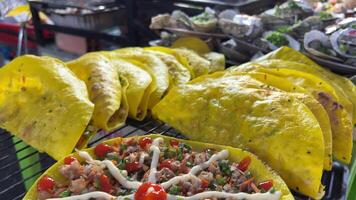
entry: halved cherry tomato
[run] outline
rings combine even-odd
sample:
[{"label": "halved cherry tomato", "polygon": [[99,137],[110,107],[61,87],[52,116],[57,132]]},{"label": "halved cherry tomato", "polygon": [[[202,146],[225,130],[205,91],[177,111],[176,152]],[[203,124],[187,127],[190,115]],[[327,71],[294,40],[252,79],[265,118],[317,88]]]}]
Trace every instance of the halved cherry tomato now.
[{"label": "halved cherry tomato", "polygon": [[52,192],[55,186],[55,181],[50,177],[46,175],[44,176],[38,181],[37,186],[37,190],[39,191],[43,191]]},{"label": "halved cherry tomato", "polygon": [[152,144],[152,139],[148,137],[144,137],[140,139],[139,142],[140,147],[144,149],[146,146]]},{"label": "halved cherry tomato", "polygon": [[204,189],[209,187],[210,183],[209,181],[203,178],[199,179],[201,180],[201,187],[204,188]]},{"label": "halved cherry tomato", "polygon": [[175,147],[179,145],[179,141],[174,139],[171,139],[170,141],[170,145],[173,147]]},{"label": "halved cherry tomato", "polygon": [[167,168],[171,170],[172,170],[172,160],[165,160],[161,162],[158,168],[159,168],[159,170],[163,168]]},{"label": "halved cherry tomato", "polygon": [[271,188],[273,187],[273,181],[272,180],[269,180],[259,183],[260,188],[266,191],[267,191]]},{"label": "halved cherry tomato", "polygon": [[113,187],[111,183],[110,182],[110,181],[109,177],[103,174],[104,175],[101,175],[99,180],[100,184],[100,190],[107,193],[111,193],[113,189],[112,189]]},{"label": "halved cherry tomato", "polygon": [[65,157],[64,162],[64,164],[69,165],[73,162],[78,160],[76,158],[72,156],[67,156],[69,157]]},{"label": "halved cherry tomato", "polygon": [[251,162],[251,157],[247,156],[239,162],[238,166],[237,166],[239,170],[244,171],[246,171],[248,168]]},{"label": "halved cherry tomato", "polygon": [[155,184],[148,182],[144,183],[138,188],[138,189],[134,195],[134,200],[167,200],[167,194],[164,189],[161,185]]},{"label": "halved cherry tomato", "polygon": [[141,169],[141,167],[139,163],[140,162],[134,162],[130,163],[126,163],[125,167],[126,171],[131,172],[135,172]]},{"label": "halved cherry tomato", "polygon": [[100,143],[102,144],[99,144],[95,147],[94,152],[96,156],[100,158],[104,158],[106,155],[108,153],[113,151],[113,148],[110,146],[106,144]]}]

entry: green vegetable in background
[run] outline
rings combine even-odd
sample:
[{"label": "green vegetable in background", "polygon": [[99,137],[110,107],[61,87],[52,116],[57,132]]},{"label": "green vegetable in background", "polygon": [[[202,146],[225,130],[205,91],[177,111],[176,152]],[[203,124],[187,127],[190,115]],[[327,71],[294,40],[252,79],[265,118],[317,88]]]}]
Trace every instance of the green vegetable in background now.
[{"label": "green vegetable in background", "polygon": [[278,32],[273,32],[269,34],[266,38],[267,40],[273,44],[278,47],[285,46],[286,46],[290,43],[289,42],[286,37],[282,34]]}]

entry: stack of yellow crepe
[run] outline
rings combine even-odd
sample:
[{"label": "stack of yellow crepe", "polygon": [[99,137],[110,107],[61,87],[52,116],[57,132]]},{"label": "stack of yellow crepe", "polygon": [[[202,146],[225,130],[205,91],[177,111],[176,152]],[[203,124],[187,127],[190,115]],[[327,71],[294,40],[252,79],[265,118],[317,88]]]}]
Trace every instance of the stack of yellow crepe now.
[{"label": "stack of yellow crepe", "polygon": [[[200,55],[191,50],[156,47],[167,51],[184,52],[175,56],[163,52],[138,48],[126,48],[113,51],[105,51],[88,53],[75,60],[65,63],[53,58],[46,57],[26,56],[19,57],[0,69],[0,127],[6,129],[26,142],[39,150],[47,153],[55,159],[59,159],[71,152],[76,145],[80,148],[85,146],[91,137],[99,129],[110,131],[124,125],[128,116],[137,120],[142,120],[146,117],[149,110],[153,108],[174,85],[185,84],[198,74],[201,75],[224,69],[224,56],[216,53]],[[196,57],[200,59],[189,64],[187,60],[193,61]]]},{"label": "stack of yellow crepe", "polygon": [[224,72],[219,72],[197,78],[184,85],[173,88],[153,109],[153,115],[177,129],[189,138],[195,140],[239,147],[253,152],[266,162],[279,173],[291,189],[314,198],[321,198],[323,194],[323,187],[321,183],[321,177],[323,170],[331,170],[333,157],[345,163],[349,163],[351,158],[352,142],[352,128],[355,122],[356,94],[356,87],[347,79],[337,75],[319,66],[300,53],[287,47],[283,47],[255,61],[231,68]]}]

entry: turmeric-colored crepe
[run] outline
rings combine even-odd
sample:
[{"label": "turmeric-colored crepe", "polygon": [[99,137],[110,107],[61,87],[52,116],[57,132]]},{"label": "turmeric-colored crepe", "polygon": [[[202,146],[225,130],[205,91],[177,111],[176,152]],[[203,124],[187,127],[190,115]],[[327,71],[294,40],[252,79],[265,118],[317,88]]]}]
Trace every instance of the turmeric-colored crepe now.
[{"label": "turmeric-colored crepe", "polygon": [[[229,157],[226,159],[232,162],[240,162],[243,158],[247,157],[251,157],[251,162],[248,167],[248,170],[252,173],[254,177],[256,182],[260,182],[270,180],[273,182],[273,188],[277,191],[281,192],[281,196],[280,200],[293,200],[294,198],[287,186],[280,176],[262,162],[261,160],[251,153],[237,148],[233,148],[228,146],[224,146],[213,144],[202,143],[188,140],[181,140],[165,136],[159,135],[148,135],[144,137],[156,138],[160,137],[164,139],[165,144],[169,144],[172,139],[191,146],[193,150],[199,152],[203,151],[207,148],[214,149],[218,151],[225,150],[229,151]],[[48,176],[54,179],[56,182],[61,183],[65,182],[67,180],[59,171],[59,167],[64,165],[64,158],[56,163],[45,172],[32,186],[29,190],[23,200],[30,200],[37,199],[38,197],[37,185],[39,180],[44,176]],[[123,143],[133,139],[131,138],[116,138],[105,142],[105,144],[118,146]],[[83,150],[87,152],[95,159],[94,148],[89,149]],[[77,153],[71,154],[80,161],[85,161]],[[142,136],[134,138],[140,139]]]},{"label": "turmeric-colored crepe", "polygon": [[159,46],[154,46],[152,47],[146,47],[143,49],[147,50],[156,51],[168,54],[174,56],[177,61],[187,69],[190,73],[191,78],[192,78],[196,77],[193,69],[190,65],[186,57],[183,56],[179,54],[173,49],[165,47]]},{"label": "turmeric-colored crepe", "polygon": [[331,170],[332,166],[332,136],[331,127],[328,115],[323,106],[315,99],[303,88],[296,85],[284,78],[280,77],[274,75],[261,72],[247,72],[249,73],[241,72],[232,72],[233,75],[240,75],[249,76],[272,87],[277,88],[284,91],[289,92],[294,95],[311,110],[318,121],[323,133],[325,150],[324,155],[324,170]]},{"label": "turmeric-colored crepe", "polygon": [[112,64],[109,59],[98,53],[90,53],[68,63],[67,65],[75,74],[75,75],[86,83],[89,94],[90,100],[94,103],[95,107],[93,115],[93,125],[98,128],[108,131],[110,131],[121,126],[125,123],[129,109],[127,103],[123,101],[126,94],[123,92],[119,77],[119,74],[116,69]]},{"label": "turmeric-colored crepe", "polygon": [[177,129],[189,138],[194,140],[234,146],[246,149],[254,153],[278,172],[290,188],[303,194],[316,198],[320,198],[321,181],[324,159],[324,146],[323,133],[316,118],[306,105],[293,96],[287,93],[268,90],[264,88],[269,86],[247,76],[224,76],[224,73],[216,73],[197,78],[185,85],[173,88],[162,101],[153,108],[153,115]]},{"label": "turmeric-colored crepe", "polygon": [[119,49],[113,52],[117,56],[127,61],[132,62],[138,66],[143,66],[142,68],[146,70],[149,73],[156,84],[156,88],[149,98],[148,108],[150,109],[157,104],[166,92],[169,87],[169,77],[168,68],[164,62],[158,57],[140,48],[122,48],[124,49]]},{"label": "turmeric-colored crepe", "polygon": [[138,66],[119,58],[112,58],[111,61],[114,67],[115,67],[119,74],[128,84],[126,91],[126,96],[129,107],[129,116],[135,119],[139,120],[143,120],[146,115],[148,107],[149,98],[156,88],[152,83],[152,79],[149,73],[139,67]]},{"label": "turmeric-colored crepe", "polygon": [[286,61],[292,61],[300,63],[305,64],[304,66],[283,66],[286,68],[290,68],[310,73],[323,79],[329,82],[329,84],[333,86],[337,92],[341,99],[341,101],[347,110],[349,110],[352,115],[353,120],[353,124],[356,124],[356,87],[350,80],[346,78],[331,72],[327,69],[323,68],[307,57],[303,54],[291,48],[287,47],[282,47],[258,59],[258,61],[262,60],[275,59],[280,59]]},{"label": "turmeric-colored crepe", "polygon": [[198,54],[192,50],[182,48],[178,48],[173,50],[182,57],[186,58],[190,67],[191,67],[194,73],[194,78],[203,75],[208,74],[210,70],[210,62],[202,57]]},{"label": "turmeric-colored crepe", "polygon": [[85,84],[80,80],[66,67],[64,63],[54,58],[26,55],[15,59],[0,69],[0,127],[4,128],[38,150],[46,153],[58,160],[71,153],[79,139],[84,132],[92,116],[94,105],[90,102]]},{"label": "turmeric-colored crepe", "polygon": [[203,55],[203,57],[209,61],[210,61],[209,73],[211,73],[219,71],[223,71],[225,68],[225,56],[222,54],[214,52],[210,52]]},{"label": "turmeric-colored crepe", "polygon": [[[333,148],[332,146],[334,157],[346,163],[350,162],[352,155],[352,121],[347,110],[342,102],[343,98],[338,95],[339,94],[329,82],[313,74],[293,69],[293,67],[303,66],[303,64],[288,61],[274,60],[267,60],[263,61],[259,61],[242,65],[231,69],[233,71],[257,71],[275,75],[276,76],[282,77],[305,89],[321,103],[327,112],[329,117],[332,131]],[[284,67],[288,65],[288,68]],[[307,66],[303,67],[307,69]]]},{"label": "turmeric-colored crepe", "polygon": [[178,85],[186,83],[190,81],[191,79],[191,75],[189,70],[185,67],[173,56],[167,53],[165,53],[157,51],[150,50],[146,50],[146,51],[151,53],[158,57],[165,63],[168,68],[168,70],[170,77],[170,82],[173,84],[170,84],[170,87],[176,85]]}]

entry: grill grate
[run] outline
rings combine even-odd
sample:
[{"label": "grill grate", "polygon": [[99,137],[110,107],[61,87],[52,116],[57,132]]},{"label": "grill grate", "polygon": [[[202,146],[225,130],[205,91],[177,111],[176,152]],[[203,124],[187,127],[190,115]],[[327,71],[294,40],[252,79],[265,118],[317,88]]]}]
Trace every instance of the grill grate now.
[{"label": "grill grate", "polygon": [[[44,153],[40,153],[5,131],[0,129],[0,199],[13,200],[22,199],[26,192],[26,191],[37,178],[56,161]],[[96,144],[109,139],[117,137],[125,137],[155,133],[183,139],[186,138],[171,127],[163,123],[152,120],[148,120],[141,122],[132,120],[128,120],[128,124],[108,134],[100,131],[89,143],[89,147],[95,146]],[[345,199],[348,175],[348,171],[347,167],[335,161],[332,172],[325,172],[323,176],[323,184],[326,185],[326,191],[324,199]],[[298,194],[294,194],[297,200],[309,199]]]}]

